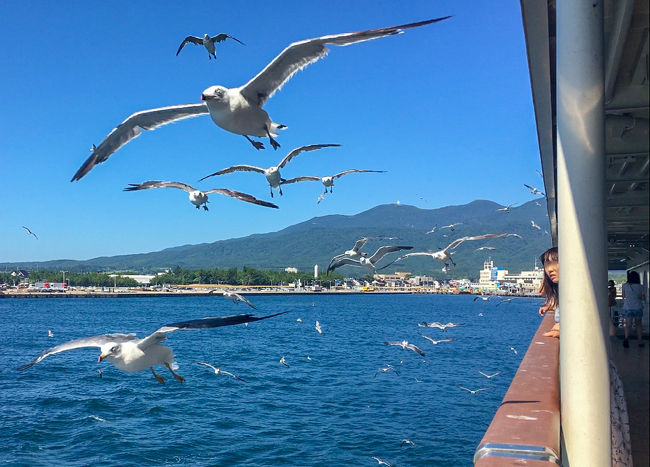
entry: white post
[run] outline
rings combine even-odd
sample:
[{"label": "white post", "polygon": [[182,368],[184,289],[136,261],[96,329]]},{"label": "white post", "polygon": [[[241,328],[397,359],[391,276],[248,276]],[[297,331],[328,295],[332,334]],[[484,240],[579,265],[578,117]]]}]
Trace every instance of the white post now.
[{"label": "white post", "polygon": [[571,466],[611,466],[611,451],[608,360],[605,328],[607,304],[606,297],[607,269],[605,207],[605,163],[603,41],[603,2],[577,0],[556,2],[557,46],[557,167],[558,236],[560,275],[561,342],[560,347],[561,417],[565,449],[563,456]]}]

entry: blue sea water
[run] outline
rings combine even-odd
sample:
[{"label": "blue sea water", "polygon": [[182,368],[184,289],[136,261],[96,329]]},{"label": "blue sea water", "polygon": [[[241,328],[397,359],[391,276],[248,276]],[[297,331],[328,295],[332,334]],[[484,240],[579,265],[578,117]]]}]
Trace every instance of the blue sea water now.
[{"label": "blue sea water", "polygon": [[[161,386],[148,371],[126,374],[106,362],[97,363],[98,349],[80,349],[53,355],[25,371],[15,370],[47,348],[75,338],[112,332],[134,332],[143,337],[167,323],[203,317],[248,313],[251,308],[217,297],[126,298],[104,299],[0,299],[0,460],[7,465],[368,465],[377,465],[374,455],[395,465],[471,466],[473,454],[500,403],[539,323],[537,298],[518,298],[497,307],[495,301],[473,301],[473,296],[421,295],[365,295],[251,296],[259,316],[288,310],[288,314],[255,323],[207,330],[180,331],[170,334],[166,344],[173,347],[184,383],[178,383],[163,366],[156,370],[167,382]],[[467,325],[444,331],[416,327],[420,321],[463,322]],[[382,343],[403,339],[420,346],[426,356]],[[243,378],[244,382],[216,374],[196,361],[205,361]],[[457,340],[433,345],[417,333],[421,332],[435,338],[452,337]],[[489,388],[474,395],[455,387],[459,384],[469,388]],[[502,373],[488,380],[477,372]],[[400,372],[377,372],[388,364]],[[316,319],[321,323],[323,334],[315,332]],[[403,439],[411,439],[416,446],[401,445]],[[289,368],[278,363],[283,355]]]}]

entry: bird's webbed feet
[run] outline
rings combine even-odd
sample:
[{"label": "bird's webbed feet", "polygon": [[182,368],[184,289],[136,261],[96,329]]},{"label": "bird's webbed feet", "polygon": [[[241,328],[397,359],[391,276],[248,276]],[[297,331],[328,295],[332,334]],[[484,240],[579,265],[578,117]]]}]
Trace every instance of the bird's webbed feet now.
[{"label": "bird's webbed feet", "polygon": [[164,364],[169,371],[171,372],[175,379],[182,383],[185,381],[185,378],[174,372],[169,363],[165,362]]},{"label": "bird's webbed feet", "polygon": [[202,206],[205,211],[208,211],[209,210],[207,206],[208,205],[203,204],[205,205]]},{"label": "bird's webbed feet", "polygon": [[248,135],[244,135],[245,138],[252,144],[254,148],[258,150],[265,149],[265,148],[262,142],[252,140]]},{"label": "bird's webbed feet", "polygon": [[265,127],[265,130],[269,139],[269,141],[274,150],[277,150],[280,146],[280,145],[271,135],[268,129],[268,127]]},{"label": "bird's webbed feet", "polygon": [[279,193],[282,197],[283,193],[280,185],[279,189]]},{"label": "bird's webbed feet", "polygon": [[156,374],[153,368],[154,367],[150,367],[150,369],[152,373],[156,379],[160,384],[164,384],[165,382],[164,378]]}]

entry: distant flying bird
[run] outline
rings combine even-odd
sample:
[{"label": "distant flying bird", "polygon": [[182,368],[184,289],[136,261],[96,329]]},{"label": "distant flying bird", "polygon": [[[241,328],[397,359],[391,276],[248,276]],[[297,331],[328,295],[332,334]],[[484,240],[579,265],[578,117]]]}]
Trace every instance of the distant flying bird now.
[{"label": "distant flying bird", "polygon": [[24,229],[25,229],[28,235],[32,235],[33,236],[38,240],[38,238],[35,233],[32,232],[28,227],[24,226],[21,227]]},{"label": "distant flying bird", "polygon": [[48,329],[47,333],[50,338],[54,337],[54,336],[51,330]]},{"label": "distant flying bird", "polygon": [[176,54],[177,57],[183,48],[187,43],[191,43],[197,45],[203,45],[209,54],[209,59],[216,58],[216,52],[215,43],[222,42],[229,38],[234,40],[240,43],[240,44],[245,45],[244,43],[232,36],[224,33],[222,33],[211,37],[206,33],[202,38],[194,36],[187,36],[183,41],[179,47]]},{"label": "distant flying bird", "polygon": [[290,366],[286,363],[285,358],[286,357],[282,356],[279,362],[283,365],[287,367],[288,367]]},{"label": "distant flying bird", "polygon": [[[295,42],[289,45],[258,74],[243,86],[232,88],[221,86],[211,86],[203,91],[201,95],[202,103],[171,106],[137,112],[131,115],[108,135],[74,175],[71,181],[79,180],[84,176],[96,165],[105,161],[125,144],[140,135],[142,129],[149,130],[183,119],[209,114],[216,125],[229,132],[243,136],[257,149],[263,149],[264,145],[258,141],[253,141],[250,136],[267,138],[275,150],[280,146],[274,138],[278,130],[288,128],[272,121],[267,113],[262,107],[295,73],[327,55],[327,44],[342,46],[402,33],[404,29],[419,27],[447,19],[448,16],[429,20],[397,26],[356,32],[331,35]],[[310,103],[307,95],[304,107],[309,107]]]},{"label": "distant flying bird", "polygon": [[208,363],[200,361],[196,363],[200,365],[206,366],[212,369],[216,375],[220,375],[221,374],[225,375],[230,376],[235,379],[240,381],[244,381],[245,380],[229,372],[219,369]]},{"label": "distant flying bird", "polygon": [[380,458],[375,456],[370,456],[379,463],[377,464],[380,465],[384,465],[388,467],[392,467],[392,464]]},{"label": "distant flying bird", "polygon": [[479,300],[479,299],[483,301],[488,301],[493,297],[490,295],[486,295],[488,296],[478,296],[474,297],[473,301]]},{"label": "distant flying bird", "polygon": [[505,207],[497,209],[496,211],[503,211],[507,213],[509,213],[511,209],[514,205],[515,204],[510,204]]},{"label": "distant flying bird", "polygon": [[242,302],[254,309],[256,309],[256,307],[248,300],[243,296],[237,293],[230,291],[225,291],[222,293],[223,297],[227,298],[231,300],[236,304],[239,302]]},{"label": "distant flying bird", "polygon": [[514,299],[510,298],[507,298],[509,299],[502,299],[495,305],[497,306],[501,305],[501,304],[510,302]]},{"label": "distant flying bird", "polygon": [[302,152],[317,150],[326,147],[337,147],[341,145],[337,144],[316,144],[296,148],[287,154],[280,162],[277,166],[272,166],[265,169],[260,167],[249,165],[235,165],[210,174],[200,179],[201,182],[207,178],[240,171],[255,172],[262,173],[266,178],[270,186],[270,192],[272,198],[273,196],[273,188],[278,188],[281,196],[282,190],[281,185],[283,181],[279,170],[284,167],[289,161]]},{"label": "distant flying bird", "polygon": [[406,445],[415,446],[415,443],[411,440],[407,439],[403,439],[401,442],[400,446]]},{"label": "distant flying bird", "polygon": [[412,249],[412,246],[397,246],[389,245],[380,247],[370,258],[361,256],[358,260],[347,257],[340,258],[336,260],[332,260],[328,266],[327,273],[336,269],[344,265],[350,265],[364,267],[373,272],[376,270],[375,264],[383,258],[387,254],[393,252]]},{"label": "distant flying bird", "polygon": [[325,188],[325,190],[319,197],[317,202],[320,203],[328,191],[331,193],[335,178],[339,178],[345,175],[353,173],[385,173],[385,171],[375,170],[353,169],[349,169],[330,176],[318,177],[320,176],[302,176],[280,182],[283,184],[291,184],[306,181],[321,181]]},{"label": "distant flying bird", "polygon": [[425,233],[426,234],[430,234],[435,233],[438,227],[436,226],[435,226],[430,230]]},{"label": "distant flying bird", "polygon": [[484,246],[476,249],[475,251],[480,251],[487,250],[492,251],[497,249],[494,247],[488,246]]},{"label": "distant flying bird", "polygon": [[462,237],[455,240],[443,249],[435,252],[420,252],[408,253],[399,257],[392,262],[378,269],[384,269],[395,263],[414,256],[429,256],[433,259],[443,263],[447,267],[449,266],[449,262],[455,266],[456,264],[451,257],[452,251],[466,241],[476,241],[491,238],[495,238],[511,236],[513,234],[502,233],[500,234],[487,234],[469,237]]},{"label": "distant flying bird", "polygon": [[459,225],[461,225],[464,223],[452,223],[452,224],[440,227],[440,229],[443,229],[448,228],[452,231],[455,231],[455,227]]},{"label": "distant flying bird", "polygon": [[184,183],[171,181],[147,181],[140,184],[131,184],[122,191],[135,191],[147,189],[162,188],[175,188],[180,189],[188,193],[190,202],[198,209],[202,206],[205,211],[208,211],[207,203],[209,202],[208,195],[212,193],[217,193],[223,195],[228,196],[250,203],[272,208],[278,209],[277,205],[264,201],[258,199],[251,195],[233,190],[217,188],[205,191],[196,189],[191,186]]},{"label": "distant flying bird", "polygon": [[383,343],[386,345],[393,346],[398,346],[406,350],[406,349],[411,350],[417,353],[422,356],[425,356],[424,352],[418,347],[416,345],[412,344],[405,340],[397,342],[393,342],[389,341]]},{"label": "distant flying bird", "polygon": [[497,372],[489,375],[479,370],[478,369],[478,373],[489,379],[491,379],[496,376],[500,374],[500,372]]},{"label": "distant flying bird", "polygon": [[536,188],[526,184],[524,184],[525,187],[530,190],[531,194],[535,195],[539,194],[543,196],[545,196],[545,194],[541,191]]},{"label": "distant flying bird", "polygon": [[534,220],[530,220],[532,228],[534,228],[538,230],[541,230],[541,227],[534,222]]},{"label": "distant flying bird", "polygon": [[248,314],[220,317],[211,317],[167,324],[143,339],[139,339],[133,334],[108,334],[82,338],[66,342],[46,350],[30,363],[20,366],[17,370],[24,370],[33,366],[47,357],[61,352],[80,348],[97,347],[101,349],[98,361],[107,360],[120,370],[130,373],[150,369],[154,377],[162,384],[165,380],[154,372],[153,365],[164,365],[180,383],[185,379],[173,371],[175,364],[173,352],[171,348],[161,345],[169,333],[179,330],[194,330],[228,326],[267,319],[283,314],[284,312],[260,317]]},{"label": "distant flying bird", "polygon": [[421,333],[419,333],[422,337],[428,340],[433,344],[436,345],[442,342],[450,342],[455,341],[455,338],[440,339],[438,340],[435,339],[425,335]]},{"label": "distant flying bird", "polygon": [[475,394],[481,391],[483,391],[488,389],[490,388],[481,388],[474,390],[472,390],[457,384],[456,387],[467,391],[471,393],[471,394]]},{"label": "distant flying bird", "polygon": [[514,347],[510,346],[509,349],[516,355],[518,354],[517,350]]},{"label": "distant flying bird", "polygon": [[426,322],[418,323],[418,327],[429,327],[441,329],[444,332],[447,328],[451,328],[465,325],[465,323],[457,323],[451,322],[444,324],[437,322],[430,323]]},{"label": "distant flying bird", "polygon": [[535,201],[535,205],[541,207],[541,203],[540,203],[537,201]]},{"label": "distant flying bird", "polygon": [[333,263],[338,260],[345,257],[353,258],[362,257],[366,257],[368,253],[360,251],[367,242],[367,241],[375,237],[363,237],[355,242],[355,244],[351,249],[347,250],[342,254],[334,256],[330,262],[328,266],[328,273]]},{"label": "distant flying bird", "polygon": [[536,169],[536,171],[540,177],[544,178],[543,177],[543,174],[540,170]]},{"label": "distant flying bird", "polygon": [[379,368],[375,374],[375,377],[380,372],[386,373],[390,371],[392,371],[396,373],[398,375],[400,374],[398,370],[395,369],[392,365],[388,364],[385,367]]},{"label": "distant flying bird", "polygon": [[297,321],[298,322],[302,322],[302,319],[301,318],[297,318],[296,322]]},{"label": "distant flying bird", "polygon": [[321,333],[323,332],[319,322],[317,319],[315,327],[316,330],[319,334],[323,334]]}]

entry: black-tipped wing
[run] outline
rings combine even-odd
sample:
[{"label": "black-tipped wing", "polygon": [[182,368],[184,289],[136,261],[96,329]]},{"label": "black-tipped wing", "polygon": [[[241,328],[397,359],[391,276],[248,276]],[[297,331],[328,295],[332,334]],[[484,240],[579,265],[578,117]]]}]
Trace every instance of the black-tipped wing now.
[{"label": "black-tipped wing", "polygon": [[328,51],[326,44],[342,46],[370,40],[401,33],[405,29],[422,26],[447,19],[448,16],[430,20],[385,28],[323,36],[292,43],[276,57],[256,76],[241,88],[241,94],[252,103],[261,106],[277,91],[298,71],[326,55]]},{"label": "black-tipped wing", "polygon": [[195,36],[187,36],[183,41],[179,47],[177,51],[176,56],[178,55],[183,48],[187,43],[190,43],[198,45],[203,45],[203,39]]},{"label": "black-tipped wing", "polygon": [[31,231],[28,227],[24,226],[22,226],[26,231],[28,235],[32,235],[37,239],[38,239],[37,235]]},{"label": "black-tipped wing", "polygon": [[278,206],[272,203],[266,201],[260,200],[251,195],[233,190],[219,188],[206,191],[205,190],[205,194],[216,193],[231,197],[250,203],[272,208],[278,209]]},{"label": "black-tipped wing", "polygon": [[412,246],[401,246],[390,245],[386,246],[381,246],[369,259],[370,262],[374,264],[381,259],[387,254],[393,252],[404,250],[409,250],[413,248]]},{"label": "black-tipped wing", "polygon": [[94,347],[99,348],[106,343],[113,342],[117,344],[124,342],[133,340],[138,338],[133,334],[108,334],[82,338],[70,341],[64,343],[46,350],[42,353],[33,361],[19,367],[18,370],[24,370],[38,363],[48,356],[70,350],[81,348],[89,348]]},{"label": "black-tipped wing", "polygon": [[354,251],[359,252],[367,242],[370,238],[371,237],[365,237],[356,241],[355,244],[352,249]]},{"label": "black-tipped wing", "polygon": [[258,317],[248,314],[237,315],[221,317],[211,317],[167,324],[140,341],[138,345],[142,350],[154,344],[161,342],[166,338],[166,334],[172,332],[179,330],[190,330],[207,329],[240,324],[262,320],[274,317],[287,312],[281,312],[270,315]]},{"label": "black-tipped wing", "polygon": [[406,347],[407,348],[417,353],[422,356],[425,356],[425,354],[420,348],[413,344],[407,344]]},{"label": "black-tipped wing", "polygon": [[328,267],[327,271],[328,273],[342,266],[347,265],[361,266],[361,262],[345,256],[337,259],[333,259]]},{"label": "black-tipped wing", "polygon": [[91,155],[77,171],[71,181],[80,180],[96,165],[104,162],[114,153],[130,141],[140,135],[141,130],[151,130],[176,121],[209,113],[207,106],[203,103],[165,107],[138,112],[131,115],[111,132],[102,142],[99,146],[95,147]]},{"label": "black-tipped wing", "polygon": [[[220,34],[213,36],[210,38],[213,43],[218,43],[224,41],[228,38],[232,39],[243,45],[247,45],[241,41],[230,35],[225,33],[220,33]],[[180,48],[179,51],[180,53]]]},{"label": "black-tipped wing", "polygon": [[281,181],[281,184],[291,184],[304,181],[320,181],[322,177],[314,176],[299,176],[301,177],[297,177],[290,179]]},{"label": "black-tipped wing", "polygon": [[370,173],[368,172],[377,173],[385,173],[385,171],[374,170],[354,169],[349,169],[344,171],[343,171],[336,174],[332,175],[332,178],[339,178],[345,175],[352,173]]},{"label": "black-tipped wing", "polygon": [[135,191],[147,189],[162,188],[175,188],[180,189],[189,193],[190,192],[196,189],[184,183],[179,182],[167,181],[147,181],[140,184],[128,184],[130,185],[122,190],[125,191]]},{"label": "black-tipped wing", "polygon": [[308,145],[300,147],[294,149],[285,156],[279,164],[277,168],[282,168],[293,158],[302,152],[306,152],[321,149],[327,147],[339,147],[341,144],[316,144],[314,145]]},{"label": "black-tipped wing", "polygon": [[256,307],[248,300],[243,296],[239,294],[232,292],[228,293],[224,293],[224,297],[225,296],[229,298],[233,298],[234,297],[235,299],[244,303],[251,307],[251,308],[256,309]]},{"label": "black-tipped wing", "polygon": [[264,174],[265,173],[265,169],[256,166],[241,164],[242,165],[237,165],[226,168],[208,175],[200,179],[199,181],[202,181],[210,177],[241,171],[252,172],[256,172]]}]

